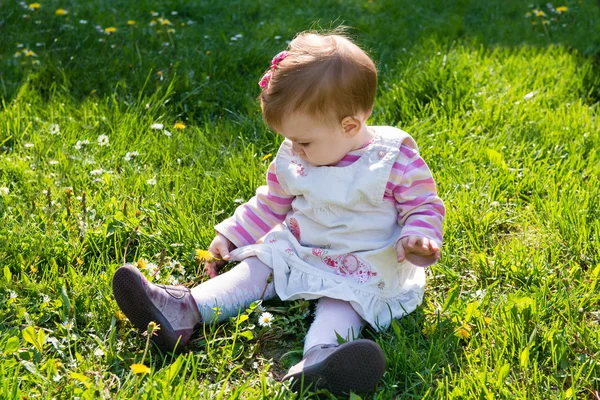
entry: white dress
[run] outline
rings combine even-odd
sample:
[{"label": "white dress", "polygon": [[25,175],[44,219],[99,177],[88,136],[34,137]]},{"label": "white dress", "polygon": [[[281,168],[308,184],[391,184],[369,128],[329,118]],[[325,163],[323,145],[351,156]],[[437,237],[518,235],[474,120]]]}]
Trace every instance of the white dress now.
[{"label": "white dress", "polygon": [[296,196],[281,230],[269,232],[262,243],[238,248],[231,253],[232,261],[254,256],[273,269],[273,280],[276,292],[282,300],[311,299],[326,297],[348,301],[361,317],[376,329],[388,327],[392,319],[399,318],[415,310],[422,301],[425,283],[425,270],[406,261],[398,265],[395,244],[400,235],[401,228],[398,224],[398,212],[393,202],[384,200],[384,194],[390,173],[402,143],[416,149],[416,143],[407,133],[393,127],[375,127],[376,135],[374,141],[356,162],[345,167],[312,166],[293,153],[290,141],[285,140],[279,149],[276,160],[277,179],[288,194]]}]

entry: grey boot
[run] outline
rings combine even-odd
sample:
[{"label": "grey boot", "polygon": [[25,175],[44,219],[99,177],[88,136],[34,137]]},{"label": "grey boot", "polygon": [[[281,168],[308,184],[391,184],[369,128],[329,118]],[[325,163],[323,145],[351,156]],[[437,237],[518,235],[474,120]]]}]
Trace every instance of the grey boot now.
[{"label": "grey boot", "polygon": [[149,322],[154,321],[161,325],[156,335],[151,338],[156,345],[163,351],[173,351],[177,345],[177,351],[182,350],[189,340],[194,330],[202,321],[199,311],[189,289],[182,286],[157,285],[149,282],[136,266],[126,264],[118,269],[115,273],[112,281],[113,293],[119,307],[137,329],[145,332]]},{"label": "grey boot", "polygon": [[375,388],[385,371],[386,363],[383,351],[375,342],[364,339],[360,339],[339,345],[328,344],[315,346],[308,350],[303,359],[289,370],[283,380],[291,380],[291,387],[296,391],[303,385],[305,389],[310,385],[310,390],[326,389],[335,395],[349,394],[350,392],[363,393]]}]

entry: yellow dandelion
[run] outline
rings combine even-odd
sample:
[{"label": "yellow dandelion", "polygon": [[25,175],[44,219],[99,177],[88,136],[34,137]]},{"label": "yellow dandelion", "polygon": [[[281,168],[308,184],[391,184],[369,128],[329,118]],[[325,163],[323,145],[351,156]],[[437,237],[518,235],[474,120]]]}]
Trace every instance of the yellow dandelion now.
[{"label": "yellow dandelion", "polygon": [[436,325],[434,324],[430,325],[425,326],[422,330],[422,333],[425,335],[430,335],[434,333],[436,329]]},{"label": "yellow dandelion", "polygon": [[36,2],[37,3],[32,3],[28,5],[28,8],[32,10],[39,9],[41,6],[41,4]]},{"label": "yellow dandelion", "polygon": [[537,9],[535,10],[534,10],[536,18],[537,17],[545,17],[546,15],[546,13],[544,11]]},{"label": "yellow dandelion", "polygon": [[457,329],[455,333],[454,334],[456,337],[464,339],[468,339],[471,335],[470,330],[471,332],[471,328],[468,324],[464,323],[463,323],[461,327]]},{"label": "yellow dandelion", "polygon": [[37,56],[38,55],[34,52],[30,50],[26,50],[25,55],[25,56],[30,57],[34,56],[33,57]]},{"label": "yellow dandelion", "polygon": [[161,25],[172,25],[172,23],[167,19],[160,19]]},{"label": "yellow dandelion", "polygon": [[561,6],[556,8],[556,12],[560,13],[564,13],[568,11],[568,7],[564,6]]},{"label": "yellow dandelion", "polygon": [[110,34],[115,33],[117,30],[117,28],[113,26],[112,27],[108,27],[104,29],[105,33]]},{"label": "yellow dandelion", "polygon": [[201,262],[206,261],[210,262],[216,259],[214,255],[210,252],[206,250],[197,249],[195,252],[195,256],[197,260]]},{"label": "yellow dandelion", "polygon": [[484,317],[484,321],[486,325],[489,325],[491,322],[491,318],[489,317]]},{"label": "yellow dandelion", "polygon": [[138,269],[145,269],[147,267],[148,263],[147,261],[141,258],[140,259],[138,259],[136,266],[137,264]]},{"label": "yellow dandelion", "polygon": [[76,260],[77,264],[80,266],[81,266],[85,263],[84,262],[81,258],[77,257]]},{"label": "yellow dandelion", "polygon": [[143,364],[132,364],[130,367],[133,373],[136,374],[145,374],[150,373],[151,369]]},{"label": "yellow dandelion", "polygon": [[272,156],[272,153],[269,153],[265,155],[261,158],[261,161],[264,161],[268,159]]},{"label": "yellow dandelion", "polygon": [[150,321],[147,326],[147,330],[146,331],[142,333],[142,335],[147,337],[148,336],[153,337],[151,336],[156,336],[159,334],[155,333],[160,330],[160,324],[159,324],[154,321]]},{"label": "yellow dandelion", "polygon": [[60,8],[55,11],[55,14],[59,16],[63,16],[68,14],[68,11],[64,9]]},{"label": "yellow dandelion", "polygon": [[127,318],[123,312],[119,311],[118,310],[115,314],[115,318],[120,325],[124,324]]},{"label": "yellow dandelion", "polygon": [[31,272],[35,274],[38,270],[33,264],[29,266],[31,267],[30,268]]},{"label": "yellow dandelion", "polygon": [[182,130],[186,128],[186,126],[185,124],[181,122],[178,122],[174,124],[173,128],[178,130]]},{"label": "yellow dandelion", "polygon": [[132,26],[136,24],[136,21],[134,20],[128,20],[127,23],[129,26]]},{"label": "yellow dandelion", "polygon": [[542,23],[543,24],[545,25],[550,23],[551,22],[547,20],[543,20]]}]

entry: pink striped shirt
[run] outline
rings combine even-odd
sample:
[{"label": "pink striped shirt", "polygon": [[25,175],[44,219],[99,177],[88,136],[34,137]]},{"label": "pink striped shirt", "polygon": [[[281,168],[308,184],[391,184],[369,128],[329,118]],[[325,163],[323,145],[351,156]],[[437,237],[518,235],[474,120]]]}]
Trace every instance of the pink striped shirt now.
[{"label": "pink striped shirt", "polygon": [[[403,144],[392,168],[384,194],[384,199],[395,202],[398,213],[398,223],[403,226],[399,239],[412,235],[422,236],[434,240],[441,246],[445,208],[442,200],[438,197],[435,183],[428,167],[417,151]],[[253,244],[277,225],[284,221],[287,214],[291,209],[294,196],[287,194],[278,181],[276,173],[275,159],[269,166],[267,174],[267,185],[258,188],[255,196],[246,203],[238,207],[233,216],[216,226],[216,230],[230,240],[238,247]],[[349,153],[335,165],[341,167],[350,165],[357,161],[368,148],[368,142],[364,147]]]}]

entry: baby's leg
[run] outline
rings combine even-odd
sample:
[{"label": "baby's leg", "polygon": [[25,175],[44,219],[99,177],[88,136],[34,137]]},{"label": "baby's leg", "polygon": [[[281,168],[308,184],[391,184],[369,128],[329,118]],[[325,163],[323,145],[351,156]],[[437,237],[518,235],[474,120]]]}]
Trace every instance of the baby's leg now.
[{"label": "baby's leg", "polygon": [[[176,347],[180,350],[185,346],[191,337],[195,328],[203,323],[214,321],[214,317],[220,321],[236,315],[253,301],[261,298],[268,299],[275,295],[273,283],[267,283],[271,269],[255,258],[249,258],[225,274],[205,282],[192,290],[182,286],[173,286],[150,283],[135,265],[127,264],[118,269],[113,277],[113,293],[118,305],[135,327],[141,331],[146,331],[149,323],[154,321],[160,324],[160,329],[151,339],[164,351],[173,351]],[[220,314],[216,316],[215,307],[220,307]]]},{"label": "baby's leg", "polygon": [[[381,348],[373,341],[361,339],[354,340],[365,323],[348,302],[327,298],[322,298],[317,305],[314,321],[311,326],[305,340],[304,357],[300,362],[292,367],[283,379],[291,379],[293,388],[298,389],[302,384],[306,389],[310,384],[311,390],[326,389],[337,395],[348,394],[352,392],[362,393],[373,389],[377,384],[385,372],[385,357]],[[349,342],[338,346],[336,333]]]},{"label": "baby's leg", "polygon": [[[208,323],[213,322],[216,318],[219,322],[238,315],[242,311],[254,301],[261,299],[268,300],[275,296],[274,284],[267,281],[273,270],[254,256],[244,260],[229,271],[205,282],[192,289],[191,293],[198,306],[203,322]],[[218,306],[218,315],[216,309]]]},{"label": "baby's leg", "polygon": [[334,344],[338,343],[336,332],[344,339],[348,341],[354,340],[359,334],[365,323],[348,302],[340,300],[325,297],[320,299],[316,307],[314,320],[305,338],[304,355],[308,350],[317,345]]}]

